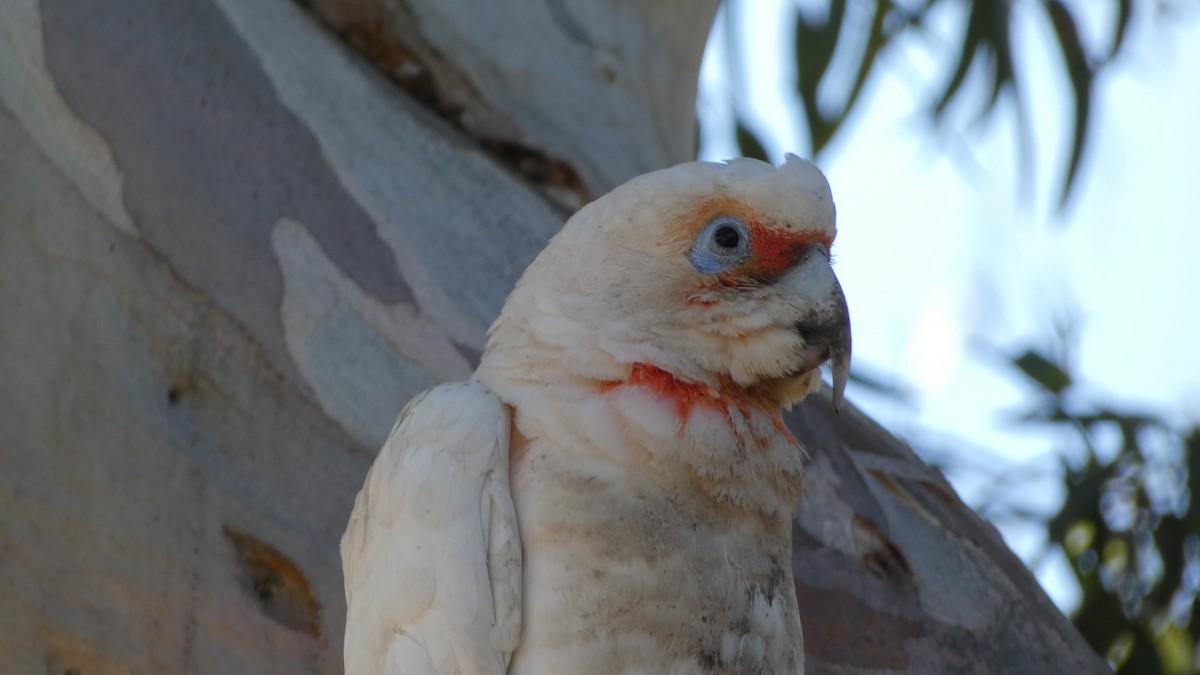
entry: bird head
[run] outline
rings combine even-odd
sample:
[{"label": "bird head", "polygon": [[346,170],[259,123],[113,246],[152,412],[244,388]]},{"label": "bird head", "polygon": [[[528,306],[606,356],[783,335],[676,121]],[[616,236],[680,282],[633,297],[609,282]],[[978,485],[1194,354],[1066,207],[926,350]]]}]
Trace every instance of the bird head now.
[{"label": "bird head", "polygon": [[[693,162],[637,177],[577,212],[523,275],[495,326],[484,361],[508,358],[534,376],[539,359],[557,359],[573,376],[600,381],[625,381],[635,369],[652,369],[682,382],[714,388],[739,387],[783,407],[804,397],[819,380],[819,365],[832,361],[834,406],[840,403],[848,375],[851,346],[849,318],[845,298],[830,263],[830,250],[835,234],[835,210],[827,180],[813,164],[790,155],[780,168],[750,158],[721,163]],[[536,346],[538,356],[520,354],[521,346]]]}]

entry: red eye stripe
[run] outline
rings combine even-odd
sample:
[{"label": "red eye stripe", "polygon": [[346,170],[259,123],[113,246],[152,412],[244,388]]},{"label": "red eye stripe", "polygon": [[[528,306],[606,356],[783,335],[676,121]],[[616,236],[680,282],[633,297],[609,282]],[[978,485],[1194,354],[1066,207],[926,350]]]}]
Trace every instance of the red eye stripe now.
[{"label": "red eye stripe", "polygon": [[815,245],[822,245],[828,250],[832,242],[828,234],[815,232],[786,232],[773,229],[755,223],[750,225],[752,258],[737,271],[741,274],[763,280],[773,280],[779,277],[791,267],[805,253]]}]

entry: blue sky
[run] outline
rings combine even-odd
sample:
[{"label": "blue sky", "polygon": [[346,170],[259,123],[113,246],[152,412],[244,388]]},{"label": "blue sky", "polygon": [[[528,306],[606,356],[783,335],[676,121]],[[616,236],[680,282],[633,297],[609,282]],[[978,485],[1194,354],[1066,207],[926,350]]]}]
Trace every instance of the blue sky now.
[{"label": "blue sky", "polygon": [[[849,398],[916,445],[948,453],[959,469],[949,474],[968,502],[979,501],[998,470],[1022,471],[1018,498],[1037,509],[1054,510],[1062,496],[1053,435],[1014,429],[1005,416],[1029,401],[1028,388],[989,351],[1053,345],[1056,326],[1069,319],[1079,328],[1070,360],[1081,379],[1080,394],[1159,411],[1182,423],[1200,421],[1200,71],[1200,16],[1177,19],[1140,16],[1132,26],[1124,58],[1099,80],[1091,139],[1076,194],[1065,212],[1057,213],[1057,187],[1067,150],[1070,103],[1048,24],[1027,5],[1016,3],[1019,67],[1029,76],[1020,101],[1032,122],[1034,158],[1027,166],[1020,162],[1014,141],[1015,115],[1010,105],[982,125],[971,125],[965,113],[957,132],[932,132],[924,113],[957,53],[952,36],[962,13],[950,4],[937,16],[931,36],[907,38],[887,51],[851,120],[819,162],[829,178],[838,208],[839,232],[834,259],[852,311],[856,363],[914,389],[913,405],[898,405],[852,388]],[[737,101],[776,160],[787,150],[808,156],[802,120],[791,97],[790,1],[756,0],[738,22],[747,89]],[[718,19],[701,79],[702,158],[720,160],[738,153],[728,135],[731,91],[724,69],[727,24]],[[1053,597],[1068,610],[1078,598],[1062,557],[1051,555],[1037,571]],[[1002,527],[1010,545],[1027,559],[1042,547],[1037,528]],[[1084,12],[1088,27],[1100,34],[1112,18],[1102,12]]]}]

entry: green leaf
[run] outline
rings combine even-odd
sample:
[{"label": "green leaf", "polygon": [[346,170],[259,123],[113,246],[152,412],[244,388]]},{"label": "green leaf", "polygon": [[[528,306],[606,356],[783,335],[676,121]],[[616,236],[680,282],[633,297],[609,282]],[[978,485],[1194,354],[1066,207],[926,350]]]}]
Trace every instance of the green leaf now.
[{"label": "green leaf", "polygon": [[743,125],[740,119],[736,124],[736,140],[740,151],[743,156],[759,159],[765,161],[769,161],[767,154],[762,144],[753,132]]},{"label": "green leaf", "polygon": [[1112,41],[1107,60],[1111,61],[1116,58],[1124,44],[1124,40],[1127,35],[1129,26],[1133,13],[1133,0],[1118,0],[1118,16],[1114,25]]},{"label": "green leaf", "polygon": [[1066,204],[1077,176],[1086,144],[1089,128],[1094,72],[1080,39],[1075,18],[1067,7],[1060,0],[1050,0],[1044,5],[1056,34],[1067,73],[1071,83],[1074,111],[1073,135],[1069,162],[1060,196],[1060,208]]},{"label": "green leaf", "polygon": [[810,20],[801,13],[798,18],[795,33],[795,52],[797,75],[797,89],[808,124],[812,154],[817,154],[827,143],[838,127],[838,118],[827,119],[820,107],[818,92],[838,47],[846,14],[846,0],[830,0],[827,16],[822,20]]},{"label": "green leaf", "polygon": [[[1077,472],[1069,472],[1066,497],[1058,513],[1047,522],[1047,529],[1050,540],[1066,548],[1066,539],[1070,530],[1080,523],[1090,523],[1094,533],[1101,531],[1102,525],[1099,504],[1105,482],[1109,472],[1094,459],[1090,458],[1084,468]],[[1093,534],[1094,539],[1100,535]]]},{"label": "green leaf", "polygon": [[1193,428],[1184,441],[1184,451],[1187,463],[1187,484],[1191,497],[1183,518],[1185,529],[1200,536],[1200,426]]},{"label": "green leaf", "polygon": [[[876,2],[873,8],[868,36],[851,89],[837,116],[837,128],[841,125],[853,110],[865,83],[879,54],[886,45],[888,40],[884,33],[884,25],[887,14],[884,10],[884,3]],[[820,152],[828,143],[832,136],[832,129],[829,136],[820,139],[814,139],[814,143],[819,140],[821,145],[814,145],[814,155]]]},{"label": "green leaf", "polygon": [[941,96],[933,109],[934,118],[942,118],[952,100],[957,98],[971,68],[976,62],[983,62],[989,69],[988,80],[992,86],[989,97],[980,113],[980,117],[985,116],[994,109],[1002,90],[1015,84],[1015,73],[1011,53],[1010,15],[1012,3],[1008,0],[974,0],[965,26],[957,64]]},{"label": "green leaf", "polygon": [[1057,396],[1063,393],[1072,383],[1070,374],[1065,370],[1037,352],[1032,350],[1028,350],[1019,356],[1010,359],[1011,363],[1047,392]]},{"label": "green leaf", "polygon": [[[886,20],[896,10],[889,0],[877,0],[863,5],[867,12],[847,13],[845,0],[830,0],[828,14],[824,19],[808,19],[802,13],[797,21],[795,33],[795,52],[797,79],[797,92],[808,124],[810,147],[814,157],[822,152],[855,108],[864,85],[877,62],[878,57],[892,35],[885,31]],[[840,49],[859,44],[857,40],[844,40],[845,35],[867,35],[854,59],[845,60],[848,66],[831,73],[830,67]],[[844,100],[836,103],[826,100],[823,105],[819,95],[822,86],[831,80],[848,81],[850,86]],[[911,25],[918,19],[911,17],[904,25]],[[916,17],[928,8],[921,7]]]}]

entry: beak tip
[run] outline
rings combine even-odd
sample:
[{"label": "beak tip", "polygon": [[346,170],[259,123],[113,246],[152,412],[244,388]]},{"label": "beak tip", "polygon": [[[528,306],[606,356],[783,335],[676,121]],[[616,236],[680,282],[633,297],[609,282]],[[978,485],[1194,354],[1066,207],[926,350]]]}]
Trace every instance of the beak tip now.
[{"label": "beak tip", "polygon": [[849,378],[850,364],[848,351],[844,354],[839,354],[835,353],[833,360],[832,377],[832,403],[835,413],[840,412],[843,405],[845,392]]},{"label": "beak tip", "polygon": [[835,412],[840,411],[844,402],[844,395],[850,373],[851,343],[850,318],[845,296],[826,256],[811,252],[806,258],[792,269],[781,283],[792,292],[797,306],[807,308],[794,326],[803,336],[802,368],[807,371],[828,358],[832,369],[832,401]]}]

